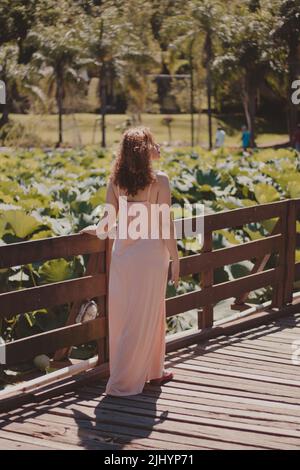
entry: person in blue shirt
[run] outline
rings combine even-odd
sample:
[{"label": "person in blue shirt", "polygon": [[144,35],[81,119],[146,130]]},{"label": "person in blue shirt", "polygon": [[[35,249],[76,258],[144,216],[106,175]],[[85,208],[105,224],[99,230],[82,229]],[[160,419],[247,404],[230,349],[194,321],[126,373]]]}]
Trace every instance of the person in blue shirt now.
[{"label": "person in blue shirt", "polygon": [[248,130],[246,126],[243,126],[242,129],[242,146],[244,151],[246,151],[249,146],[250,148],[250,140],[251,134],[249,130]]}]

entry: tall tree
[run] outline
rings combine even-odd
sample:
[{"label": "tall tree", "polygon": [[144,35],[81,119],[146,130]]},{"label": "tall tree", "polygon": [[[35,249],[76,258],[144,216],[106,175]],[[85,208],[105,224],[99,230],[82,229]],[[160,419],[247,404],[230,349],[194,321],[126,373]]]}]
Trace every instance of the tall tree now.
[{"label": "tall tree", "polygon": [[47,79],[47,88],[48,96],[54,94],[56,102],[58,114],[58,147],[63,141],[63,126],[64,100],[67,94],[73,93],[80,85],[83,79],[81,72],[85,63],[85,51],[82,46],[82,31],[81,16],[76,14],[76,10],[69,1],[65,0],[58,5],[62,10],[62,15],[60,19],[56,24],[45,25],[41,23],[36,26],[28,35],[28,41],[36,50],[32,57],[32,62]]},{"label": "tall tree", "polygon": [[28,33],[36,22],[36,10],[40,0],[15,0],[12,2],[9,0],[1,0],[0,5],[0,45],[9,42],[14,42],[18,47],[18,62],[26,61],[26,55],[23,47]]},{"label": "tall tree", "polygon": [[124,72],[122,75],[122,85],[127,94],[128,111],[132,113],[137,122],[141,124],[141,113],[147,111],[147,105],[152,103],[156,100],[155,90],[151,85],[151,80],[149,80],[149,75],[159,73],[161,66],[161,52],[158,41],[154,37],[150,22],[153,12],[153,6],[151,0],[132,0],[129,2],[124,2],[123,27],[125,38],[122,48],[123,68]]},{"label": "tall tree", "polygon": [[254,2],[252,1],[247,4],[237,6],[234,11],[224,16],[220,25],[218,32],[222,47],[214,62],[214,69],[218,72],[220,80],[238,81],[240,89],[240,94],[243,105],[246,121],[251,134],[251,146],[255,145],[255,121],[257,109],[257,98],[259,88],[271,66],[274,47],[274,42],[270,34],[274,21],[271,13],[270,2],[266,0],[263,9],[258,1]]},{"label": "tall tree", "polygon": [[8,43],[0,47],[0,62],[1,66],[0,75],[0,79],[6,84],[6,101],[2,106],[2,115],[0,119],[0,128],[9,122],[9,115],[20,96],[28,98],[36,99],[42,102],[45,102],[45,97],[41,89],[38,84],[39,75],[31,64],[22,64],[18,63],[19,55],[19,49],[16,44]]},{"label": "tall tree", "polygon": [[122,59],[122,49],[125,38],[122,21],[123,8],[111,1],[104,1],[100,6],[92,7],[91,12],[92,16],[88,17],[85,26],[85,39],[89,57],[88,70],[90,77],[95,77],[99,79],[99,88],[98,92],[100,100],[101,110],[101,143],[102,147],[106,147],[106,125],[105,121],[107,109],[107,96],[108,80],[109,78],[108,71],[113,70],[117,77],[121,78],[124,65]]},{"label": "tall tree", "polygon": [[[174,46],[178,48],[179,54],[183,53],[184,57],[189,65],[189,70],[192,75],[195,62],[201,63],[205,70],[206,76],[207,109],[208,119],[208,135],[209,149],[212,145],[212,64],[214,56],[214,42],[221,12],[221,3],[217,1],[207,0],[189,0],[185,6],[184,12],[182,12],[182,5],[178,4],[178,10],[172,17],[168,18],[163,29],[163,34],[170,37]],[[191,88],[193,85],[193,80],[191,80]]]}]

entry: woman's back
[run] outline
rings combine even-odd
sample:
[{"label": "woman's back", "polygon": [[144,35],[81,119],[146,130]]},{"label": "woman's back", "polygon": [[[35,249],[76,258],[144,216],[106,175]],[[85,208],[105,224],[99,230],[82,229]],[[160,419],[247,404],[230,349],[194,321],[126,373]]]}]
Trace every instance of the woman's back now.
[{"label": "woman's back", "polygon": [[127,198],[127,202],[143,202],[148,201],[152,203],[157,203],[158,201],[159,194],[169,182],[168,175],[161,171],[155,171],[156,180],[152,183],[141,190],[138,190],[138,192],[135,196],[127,195],[125,191],[118,186],[114,184],[115,193],[117,197],[122,196],[126,196]]},{"label": "woman's back", "polygon": [[164,211],[165,228],[169,222],[170,214],[170,210],[165,205],[169,206],[170,201],[166,199],[164,194],[166,186],[169,189],[169,180],[167,175],[162,172],[157,172],[155,181],[151,183],[141,190],[133,197],[128,197],[125,191],[116,186],[114,190],[118,201],[119,210],[117,226],[118,226],[117,234],[117,238],[132,240],[143,239],[158,239],[162,237],[162,232],[160,219],[163,217],[159,215],[161,208],[161,204],[165,204]]}]

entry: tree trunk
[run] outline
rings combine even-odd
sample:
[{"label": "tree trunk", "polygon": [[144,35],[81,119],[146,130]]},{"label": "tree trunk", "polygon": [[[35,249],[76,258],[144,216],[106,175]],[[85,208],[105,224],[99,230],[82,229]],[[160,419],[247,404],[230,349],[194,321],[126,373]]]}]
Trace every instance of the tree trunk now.
[{"label": "tree trunk", "polygon": [[171,129],[171,125],[172,124],[168,123],[168,133],[169,145],[171,145],[172,140]]},{"label": "tree trunk", "polygon": [[193,69],[193,48],[194,40],[191,41],[189,57],[190,73],[190,105],[191,125],[191,146],[193,149],[194,145],[194,90]]},{"label": "tree trunk", "polygon": [[1,97],[2,115],[0,119],[0,128],[2,127],[9,122],[9,102],[10,98],[11,97],[7,96],[6,89],[6,83],[7,83],[5,74],[3,72],[1,75],[2,80],[1,86],[2,84]]},{"label": "tree trunk", "polygon": [[101,108],[101,134],[102,138],[101,141],[101,145],[104,149],[106,146],[106,124],[105,120],[106,116],[106,81],[105,76],[106,72],[105,67],[105,66],[104,62],[101,68],[100,85]]},{"label": "tree trunk", "polygon": [[198,110],[197,119],[196,130],[197,128],[196,137],[196,145],[200,145],[200,138],[201,126],[202,110],[202,106],[200,105]]},{"label": "tree trunk", "polygon": [[292,103],[291,99],[292,87],[292,83],[298,78],[297,73],[298,75],[298,61],[297,48],[297,44],[290,44],[288,58],[288,86],[287,97],[288,101],[287,118],[288,130],[289,134],[290,144],[292,144],[293,135],[297,126],[297,106]]},{"label": "tree trunk", "polygon": [[58,74],[56,79],[57,83],[56,99],[58,111],[58,140],[57,145],[58,147],[62,144],[63,140],[63,126],[62,128],[63,122],[62,123],[63,115],[63,81],[61,73],[61,69]]},{"label": "tree trunk", "polygon": [[9,122],[9,116],[8,103],[6,103],[2,105],[3,107],[2,115],[0,119],[0,128],[1,128],[6,124]]},{"label": "tree trunk", "polygon": [[242,99],[245,116],[246,120],[246,124],[248,128],[250,130],[251,122],[249,111],[248,96],[247,96],[243,93]]},{"label": "tree trunk", "polygon": [[246,72],[246,76],[244,81],[242,95],[242,99],[245,115],[247,126],[250,133],[250,146],[253,148],[255,145],[255,128],[256,106],[256,99],[257,89],[254,78]]},{"label": "tree trunk", "polygon": [[249,129],[250,133],[250,146],[253,148],[255,145],[255,125],[256,105],[256,91],[254,87],[250,86],[249,95],[249,107],[250,125]]},{"label": "tree trunk", "polygon": [[213,149],[212,148],[212,119],[211,100],[211,79],[210,64],[208,64],[207,77],[207,102],[208,122],[208,126],[209,146],[209,150]]},{"label": "tree trunk", "polygon": [[212,111],[211,106],[212,88],[211,65],[213,59],[212,40],[212,35],[210,29],[206,35],[204,49],[206,57],[204,63],[207,69],[206,83],[207,93],[207,103],[208,125],[208,131],[209,149],[211,150],[213,145],[212,142]]}]

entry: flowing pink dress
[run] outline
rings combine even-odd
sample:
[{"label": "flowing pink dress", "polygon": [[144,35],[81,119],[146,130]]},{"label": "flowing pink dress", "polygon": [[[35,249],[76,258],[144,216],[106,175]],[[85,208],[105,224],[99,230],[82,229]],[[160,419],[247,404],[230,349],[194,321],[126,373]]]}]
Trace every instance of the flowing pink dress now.
[{"label": "flowing pink dress", "polygon": [[[166,322],[165,311],[165,297],[170,256],[165,241],[161,238],[156,239],[130,238],[123,239],[119,238],[119,227],[112,248],[109,281],[108,319],[109,327],[109,353],[110,375],[105,392],[110,395],[121,396],[141,394],[146,381],[163,376],[164,371]],[[146,201],[127,201],[128,210],[131,203],[139,202],[146,206],[148,215],[151,210],[150,194],[151,186],[150,184]],[[127,215],[127,222],[133,216]]]}]

